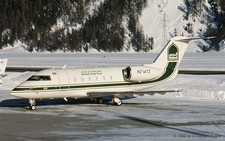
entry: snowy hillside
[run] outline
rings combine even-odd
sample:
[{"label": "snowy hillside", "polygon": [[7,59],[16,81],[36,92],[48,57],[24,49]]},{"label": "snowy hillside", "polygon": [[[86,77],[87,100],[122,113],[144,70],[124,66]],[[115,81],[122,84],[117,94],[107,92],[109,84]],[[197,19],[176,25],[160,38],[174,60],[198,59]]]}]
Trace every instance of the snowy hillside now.
[{"label": "snowy hillside", "polygon": [[[123,1],[117,0],[113,1],[97,0],[94,1],[90,0],[85,1],[81,0],[64,1],[60,5],[58,1],[49,1],[45,3],[41,1],[29,1],[25,3],[18,1],[14,5],[11,3],[3,2],[2,5],[8,5],[9,8],[5,7],[0,14],[2,18],[0,32],[1,33],[0,48],[13,47],[20,47],[31,52],[92,52],[159,52],[171,37],[175,36],[206,37],[217,36],[213,41],[195,40],[190,45],[187,52],[200,52],[212,50],[220,51],[224,49],[225,45],[223,40],[225,32],[225,20],[223,20],[225,16],[225,5],[223,1],[185,0],[179,0],[175,1],[169,0],[141,0]],[[29,11],[25,17],[21,16],[25,11]],[[10,20],[12,24],[8,24]]]},{"label": "snowy hillside", "polygon": [[[179,11],[179,7],[185,7],[184,4],[183,0],[180,0],[175,2],[171,0],[165,0],[161,1],[155,0],[148,0],[147,6],[142,12],[142,14],[139,21],[141,25],[143,28],[144,35],[148,38],[153,37],[154,41],[153,50],[148,51],[151,52],[160,52],[164,45],[163,31],[165,30],[165,32],[166,32],[165,37],[165,43],[173,36],[174,32],[175,28],[178,35],[190,36],[184,30],[183,25],[187,25],[185,24],[189,21],[185,21],[183,18],[184,13],[180,10]],[[9,45],[8,44],[8,48],[4,48],[4,50],[12,50],[20,52],[22,51],[29,52],[25,49],[29,48],[26,44],[19,41],[15,42],[13,47]],[[51,28],[51,32],[57,31],[59,29],[63,29],[66,25],[64,19],[58,19],[56,24]],[[93,15],[93,12],[99,7],[100,3],[104,1],[100,0],[90,4],[89,15]],[[187,51],[188,52],[197,52],[195,51],[201,52],[201,49],[195,44],[199,43],[195,41],[196,42],[192,42]],[[82,26],[79,24],[75,26],[71,26],[67,27],[71,33],[72,29],[72,28],[77,29],[78,29]],[[129,35],[125,35],[126,39],[124,47],[125,46],[129,46],[130,39]],[[131,48],[128,50],[123,49],[123,52],[136,52]],[[89,49],[88,53],[99,52],[95,49]],[[195,27],[199,27],[204,26],[196,22],[197,26],[195,24]],[[164,12],[165,14],[165,29],[164,28],[163,26],[164,22]],[[60,50],[62,51],[57,51],[57,53],[61,53],[64,51]],[[196,28],[195,34],[198,30]],[[128,32],[124,34],[131,34]],[[34,49],[32,53],[36,52]],[[82,52],[86,52],[83,49]]]},{"label": "snowy hillside", "polygon": [[[191,35],[184,30],[184,26],[189,22],[194,24],[194,28],[193,30],[194,34],[191,36],[198,37],[198,33],[200,28],[203,29],[206,27],[204,25],[200,23],[199,19],[198,19],[194,22],[190,17],[190,21],[188,21],[184,20],[184,12],[180,11],[180,7],[186,8],[186,7],[183,0],[176,0],[178,1],[170,0],[164,0],[160,1],[156,0],[148,0],[148,7],[144,9],[141,18],[140,17],[140,22],[143,27],[144,32],[148,37],[152,37],[154,38],[155,50],[159,51],[162,48],[164,40],[164,29],[165,31],[165,40],[166,38],[165,44],[173,35],[174,37],[174,32],[176,31],[178,36],[184,35],[185,36],[189,36]],[[194,42],[189,47],[188,52],[192,52],[201,51],[197,45],[198,42]]]}]

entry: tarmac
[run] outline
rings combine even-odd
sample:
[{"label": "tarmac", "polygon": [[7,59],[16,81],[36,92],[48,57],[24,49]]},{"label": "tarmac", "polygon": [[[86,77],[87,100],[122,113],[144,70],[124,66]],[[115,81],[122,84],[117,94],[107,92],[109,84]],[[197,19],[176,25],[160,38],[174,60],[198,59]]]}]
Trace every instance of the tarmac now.
[{"label": "tarmac", "polygon": [[[103,104],[96,104],[90,101],[90,99],[80,99],[82,100],[69,99],[69,102],[66,102],[61,99],[47,100],[37,100],[37,109],[33,111],[27,109],[28,105],[28,100],[15,98],[5,99],[0,102],[0,140],[24,140],[31,141],[54,140],[121,140],[178,140],[182,139],[187,140],[200,140],[225,139],[225,122],[224,117],[225,113],[224,108],[224,102],[204,101],[194,101],[188,100],[163,98],[163,96],[146,96],[129,99],[125,99],[122,106],[115,106],[110,104],[110,101],[107,101]],[[6,93],[6,91],[0,93]]]}]

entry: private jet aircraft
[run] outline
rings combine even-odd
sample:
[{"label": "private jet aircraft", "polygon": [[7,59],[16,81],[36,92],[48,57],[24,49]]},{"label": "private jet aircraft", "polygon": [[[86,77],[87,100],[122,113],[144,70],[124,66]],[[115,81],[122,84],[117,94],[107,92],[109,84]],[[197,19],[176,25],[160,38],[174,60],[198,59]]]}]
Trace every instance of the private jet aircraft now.
[{"label": "private jet aircraft", "polygon": [[3,75],[5,71],[8,59],[0,59],[0,84],[1,86],[2,82]]},{"label": "private jet aircraft", "polygon": [[173,37],[165,46],[161,52],[157,57],[152,64],[145,64],[138,66],[128,66],[110,67],[88,68],[62,68],[48,69],[42,70],[38,72],[32,76],[27,80],[13,89],[10,93],[11,95],[16,97],[29,99],[30,104],[29,109],[35,110],[36,108],[35,99],[43,99],[64,98],[65,102],[69,98],[86,98],[88,97],[98,103],[103,103],[104,101],[102,97],[107,96],[112,97],[112,103],[118,105],[122,104],[121,98],[123,98],[126,96],[131,97],[135,94],[143,96],[144,94],[148,94],[153,95],[156,93],[164,94],[167,92],[175,92],[180,90],[160,91],[140,91],[172,80],[178,75],[178,67],[190,40],[193,38],[183,37]]}]

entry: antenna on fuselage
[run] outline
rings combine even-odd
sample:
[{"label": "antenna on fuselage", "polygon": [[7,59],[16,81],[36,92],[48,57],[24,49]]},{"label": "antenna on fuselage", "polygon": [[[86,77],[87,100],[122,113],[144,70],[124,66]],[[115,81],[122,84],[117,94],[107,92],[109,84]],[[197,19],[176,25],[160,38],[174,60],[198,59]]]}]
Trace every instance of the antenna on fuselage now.
[{"label": "antenna on fuselage", "polygon": [[61,68],[65,69],[66,68],[66,64]]}]

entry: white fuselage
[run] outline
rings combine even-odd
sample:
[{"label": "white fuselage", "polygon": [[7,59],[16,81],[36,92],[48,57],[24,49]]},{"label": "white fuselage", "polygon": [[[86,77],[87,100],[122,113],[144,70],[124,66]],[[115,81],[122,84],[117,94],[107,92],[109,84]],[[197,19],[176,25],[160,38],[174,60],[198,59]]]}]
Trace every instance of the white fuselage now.
[{"label": "white fuselage", "polygon": [[[12,90],[10,94],[17,97],[33,99],[56,98],[81,98],[88,97],[88,92],[116,92],[137,91],[151,87],[162,83],[162,81],[150,82],[155,80],[162,76],[166,70],[160,69],[155,69],[147,66],[151,72],[152,78],[147,79],[150,81],[146,81],[142,82],[141,80],[132,81],[128,82],[130,81],[125,80],[123,72],[124,67],[103,67],[99,68],[95,68],[65,69],[49,69],[43,70],[33,75],[34,79],[31,78],[24,82],[18,86],[13,90]],[[142,67],[140,65],[140,70],[136,70],[139,74]],[[163,82],[167,82],[164,79]],[[153,72],[150,70],[155,70]],[[41,76],[41,78],[36,78]],[[172,74],[170,78],[172,78]]]},{"label": "white fuselage", "polygon": [[[91,96],[91,97],[98,97],[105,96],[104,93],[110,96],[122,98],[124,95],[128,93],[135,94],[139,91],[167,82],[174,79],[178,72],[178,67],[186,49],[191,38],[185,37],[175,37],[170,40],[157,57],[152,64],[147,64],[140,66],[116,67],[83,68],[71,69],[62,68],[58,69],[48,69],[40,71],[35,74],[30,78],[12,90],[10,94],[17,97],[31,99],[31,102],[34,103],[32,99],[57,98],[82,98]],[[93,93],[98,94],[95,96],[93,94]],[[131,95],[126,95],[124,96],[133,96]]]}]

